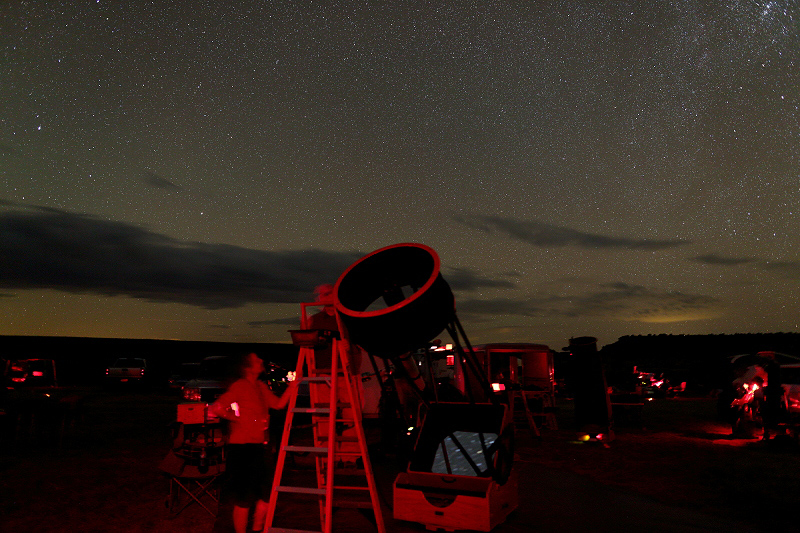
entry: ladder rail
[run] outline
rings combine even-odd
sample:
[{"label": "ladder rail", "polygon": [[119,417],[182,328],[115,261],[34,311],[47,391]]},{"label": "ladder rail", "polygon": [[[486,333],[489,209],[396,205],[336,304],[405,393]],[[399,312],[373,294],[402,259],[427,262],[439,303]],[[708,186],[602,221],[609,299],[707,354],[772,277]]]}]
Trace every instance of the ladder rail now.
[{"label": "ladder rail", "polygon": [[[379,533],[385,533],[385,525],[383,519],[379,496],[371,463],[369,459],[366,437],[363,426],[362,419],[361,402],[357,395],[353,381],[350,377],[350,372],[346,371],[343,376],[346,382],[346,386],[354,421],[354,427],[356,432],[367,483],[370,495],[370,499],[375,517],[377,528]],[[342,344],[340,348],[341,352],[342,364],[347,364],[346,345]]]},{"label": "ladder rail", "polygon": [[[298,396],[298,392],[299,386],[292,391],[287,408],[288,410],[284,423],[284,427],[278,451],[278,457],[275,468],[268,507],[267,517],[265,523],[265,532],[270,527],[273,522],[276,510],[278,489],[280,486],[284,470],[286,454],[285,450],[288,445],[295,410]],[[306,353],[308,350],[312,350],[312,362],[313,360],[313,348],[301,347],[299,351],[295,374],[295,379],[302,379]]]},{"label": "ladder rail", "polygon": [[[326,478],[325,483],[326,495],[324,513],[324,533],[332,533],[333,497],[336,438],[336,423],[338,408],[338,377],[339,348],[340,341],[333,339],[332,344],[331,373],[331,380],[329,404],[331,415],[329,419],[327,430],[328,432],[328,446]],[[349,381],[345,366],[343,369],[345,371],[344,380]]]}]

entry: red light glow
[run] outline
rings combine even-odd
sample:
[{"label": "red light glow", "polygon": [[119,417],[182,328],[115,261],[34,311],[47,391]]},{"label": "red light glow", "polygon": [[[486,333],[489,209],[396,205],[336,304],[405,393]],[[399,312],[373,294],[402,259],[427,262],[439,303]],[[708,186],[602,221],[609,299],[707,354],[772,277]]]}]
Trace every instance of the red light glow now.
[{"label": "red light glow", "polygon": [[43,377],[43,375],[44,375],[42,371],[33,371],[32,374],[35,377]]},{"label": "red light glow", "polygon": [[753,399],[756,391],[760,388],[758,384],[754,383],[744,383],[743,387],[746,392],[742,397],[734,400],[731,405],[734,406],[738,406],[745,405],[751,402]]},{"label": "red light glow", "polygon": [[492,387],[493,391],[497,392],[498,391],[504,391],[505,389],[505,385],[501,383],[492,383]]}]

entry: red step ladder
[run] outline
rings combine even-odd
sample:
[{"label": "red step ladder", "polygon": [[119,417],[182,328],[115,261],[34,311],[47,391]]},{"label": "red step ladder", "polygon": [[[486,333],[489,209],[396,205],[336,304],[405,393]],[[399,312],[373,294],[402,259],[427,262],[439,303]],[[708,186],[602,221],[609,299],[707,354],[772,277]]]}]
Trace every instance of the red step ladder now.
[{"label": "red step ladder", "polygon": [[[298,386],[291,396],[279,450],[264,531],[278,533],[312,533],[306,530],[273,527],[276,511],[282,496],[285,502],[288,494],[314,496],[318,497],[321,528],[314,533],[332,533],[334,508],[343,507],[367,508],[373,511],[378,533],[385,533],[379,497],[368,453],[365,435],[362,423],[360,398],[350,371],[346,339],[326,339],[321,331],[306,329],[309,323],[305,308],[320,305],[303,303],[302,310],[301,330],[292,332],[294,342],[300,347],[295,379],[308,384],[310,392],[310,407],[297,407]],[[289,453],[305,453],[314,455],[316,467],[316,486],[283,485],[286,458]],[[313,446],[290,445],[292,431],[295,427],[294,416],[301,413],[310,414],[313,428]],[[316,369],[314,347],[331,342],[331,369]],[[307,364],[309,374],[303,377],[303,370]],[[338,481],[343,478],[347,479],[347,485]]]}]

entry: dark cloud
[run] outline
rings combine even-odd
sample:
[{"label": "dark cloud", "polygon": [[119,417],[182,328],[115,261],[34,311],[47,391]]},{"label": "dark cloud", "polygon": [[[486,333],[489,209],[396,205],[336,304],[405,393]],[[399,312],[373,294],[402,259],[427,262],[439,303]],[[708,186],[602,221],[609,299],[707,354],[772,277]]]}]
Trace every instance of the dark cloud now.
[{"label": "dark cloud", "polygon": [[45,208],[8,210],[0,215],[0,289],[52,289],[77,293],[91,293],[114,296],[123,295],[159,302],[176,302],[212,309],[238,307],[251,302],[294,303],[310,298],[315,286],[323,282],[332,282],[363,254],[312,250],[299,250],[272,252],[248,249],[229,245],[180,241],[130,224],[102,220],[89,216]]},{"label": "dark cloud", "polygon": [[796,261],[769,261],[763,263],[761,266],[766,270],[775,272],[789,279],[800,279],[800,262]]},{"label": "dark cloud", "polygon": [[149,170],[145,170],[143,179],[141,180],[146,184],[158,188],[171,191],[180,191],[182,188],[168,180]]},{"label": "dark cloud", "polygon": [[595,316],[610,316],[621,319],[648,322],[671,322],[709,318],[713,316],[719,316],[723,310],[722,302],[712,296],[654,289],[623,283],[614,283],[603,286],[603,290],[586,295],[573,302],[573,310]]},{"label": "dark cloud", "polygon": [[705,264],[720,266],[735,266],[743,264],[751,263],[755,261],[753,258],[741,257],[723,257],[716,254],[707,254],[705,255],[695,256],[690,260]]},{"label": "dark cloud", "polygon": [[489,278],[481,276],[469,269],[463,268],[450,268],[442,274],[444,278],[453,290],[463,290],[468,291],[483,288],[515,288],[514,284],[506,280]]},{"label": "dark cloud", "polygon": [[800,262],[796,261],[770,261],[747,257],[723,257],[716,254],[708,254],[691,258],[691,260],[710,265],[728,267],[732,267],[747,264],[751,264],[760,269],[774,273],[784,278],[794,280],[800,279]]},{"label": "dark cloud", "polygon": [[598,290],[581,295],[535,297],[522,299],[506,298],[465,300],[457,302],[457,310],[476,318],[504,315],[509,316],[547,317],[560,316],[574,318],[602,317],[630,321],[653,322],[672,322],[703,319],[721,315],[723,307],[719,300],[709,296],[651,289],[645,287],[623,283],[614,283],[602,286]]},{"label": "dark cloud", "polygon": [[616,248],[649,251],[662,250],[691,243],[686,240],[657,240],[614,237],[583,232],[569,228],[550,224],[534,220],[525,221],[495,216],[477,216],[473,217],[455,216],[454,220],[460,224],[487,232],[495,231],[531,245],[544,248],[549,248],[573,246],[590,249],[601,249]]}]

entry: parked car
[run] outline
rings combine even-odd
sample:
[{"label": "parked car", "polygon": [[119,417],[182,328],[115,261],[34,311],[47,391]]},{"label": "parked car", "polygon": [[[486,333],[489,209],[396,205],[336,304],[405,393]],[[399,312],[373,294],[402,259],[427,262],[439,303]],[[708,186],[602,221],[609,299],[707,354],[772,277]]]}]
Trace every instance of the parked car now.
[{"label": "parked car", "polygon": [[635,369],[635,376],[637,380],[637,388],[639,388],[644,397],[655,398],[663,398],[667,396],[670,388],[669,380],[664,377],[663,373],[657,376],[655,373],[642,372]]},{"label": "parked car", "polygon": [[25,434],[26,438],[37,438],[44,435],[56,435],[67,430],[70,422],[76,420],[82,407],[83,395],[74,388],[59,385],[56,375],[56,364],[53,359],[37,358],[6,360],[0,358],[0,440],[6,437],[14,439]]},{"label": "parked car", "polygon": [[[731,405],[736,409],[736,415],[733,419],[733,429],[735,433],[743,423],[758,427],[762,427],[763,422],[764,392],[769,376],[760,365],[751,365],[747,370],[737,381],[736,396]],[[790,432],[797,436],[800,422],[800,364],[780,364],[780,375],[781,385],[784,391],[779,414],[780,422]]]},{"label": "parked car", "polygon": [[196,378],[190,380],[183,386],[182,395],[185,400],[208,403],[212,403],[227,390],[228,385],[236,378],[236,370],[230,357],[224,356],[208,356],[201,361]]},{"label": "parked car", "polygon": [[782,385],[785,390],[785,395],[786,407],[788,414],[789,420],[793,422],[800,422],[800,364],[787,364],[781,366],[781,377]]},{"label": "parked car", "polygon": [[180,363],[168,379],[168,386],[173,389],[182,390],[186,383],[196,378],[199,374],[201,363],[197,362]]},{"label": "parked car", "polygon": [[141,383],[145,378],[147,374],[147,364],[145,358],[126,357],[119,358],[110,366],[106,370],[107,381],[120,383],[127,382]]},{"label": "parked car", "polygon": [[56,365],[54,359],[32,358],[30,359],[0,360],[0,369],[2,373],[2,381],[0,389],[0,414],[24,407],[24,411],[49,405],[55,405],[63,395],[64,390],[59,387],[56,375]]},{"label": "parked car", "polygon": [[[228,386],[238,377],[234,359],[226,356],[210,356],[203,359],[199,366],[197,377],[187,382],[183,387],[183,398],[188,401],[199,401],[207,403],[212,403],[227,390]],[[260,378],[268,384],[272,391],[279,395],[284,391],[287,385],[285,379],[287,375],[287,369],[265,360],[265,373]]]},{"label": "parked car", "polygon": [[54,360],[50,359],[20,359],[18,360],[10,360],[5,362],[3,373],[5,387],[9,388],[34,387],[57,387],[56,368]]}]

